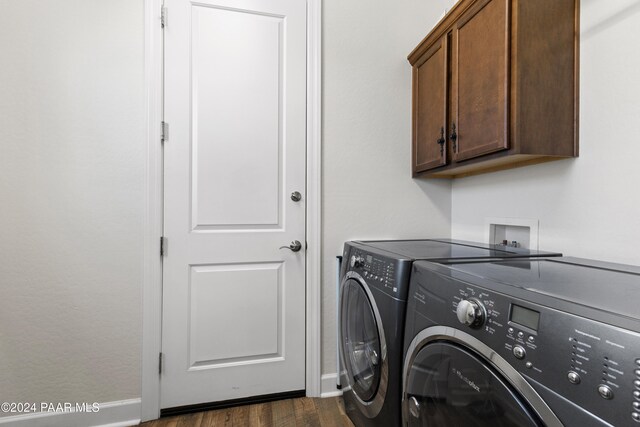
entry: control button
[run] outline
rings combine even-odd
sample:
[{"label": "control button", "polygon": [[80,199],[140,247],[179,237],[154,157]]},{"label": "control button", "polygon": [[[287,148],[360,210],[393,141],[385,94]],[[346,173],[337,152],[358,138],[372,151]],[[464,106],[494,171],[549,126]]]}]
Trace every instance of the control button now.
[{"label": "control button", "polygon": [[520,359],[524,359],[526,355],[525,349],[523,347],[519,346],[515,346],[513,349],[513,353],[516,358]]},{"label": "control button", "polygon": [[640,389],[640,380],[634,380],[634,386],[638,389]]},{"label": "control button", "polygon": [[509,329],[508,327],[508,332],[509,334],[513,334],[514,333],[514,329],[510,327]]},{"label": "control button", "polygon": [[640,366],[640,358],[637,358],[635,361],[636,365],[639,366]]},{"label": "control button", "polygon": [[518,338],[522,338],[524,337],[524,333],[521,331],[517,333],[518,337]]},{"label": "control button", "polygon": [[579,374],[573,371],[569,371],[567,375],[568,380],[573,384],[579,384],[581,381]]},{"label": "control button", "polygon": [[533,336],[529,336],[528,339],[529,342],[531,343],[535,342],[535,337]]},{"label": "control button", "polygon": [[531,369],[533,365],[532,362],[526,362],[525,366],[527,369]]},{"label": "control button", "polygon": [[640,402],[635,401],[635,402],[632,403],[634,410],[636,410],[640,411]]},{"label": "control button", "polygon": [[601,397],[605,399],[610,400],[614,398],[613,392],[609,386],[602,384],[600,385],[599,385],[597,390]]},{"label": "control button", "polygon": [[640,378],[640,369],[636,369],[634,372],[636,376],[636,377]]},{"label": "control button", "polygon": [[631,417],[632,415],[632,419],[636,422],[640,422],[640,413],[636,412],[632,412]]},{"label": "control button", "polygon": [[634,397],[638,400],[640,400],[640,391],[637,390],[633,391],[633,393]]}]

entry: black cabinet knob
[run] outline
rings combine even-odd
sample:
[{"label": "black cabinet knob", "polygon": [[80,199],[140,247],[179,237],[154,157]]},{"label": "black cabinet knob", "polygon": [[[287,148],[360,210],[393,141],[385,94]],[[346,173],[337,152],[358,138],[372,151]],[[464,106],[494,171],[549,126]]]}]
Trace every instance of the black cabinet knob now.
[{"label": "black cabinet knob", "polygon": [[441,127],[441,133],[440,138],[436,141],[440,146],[440,155],[443,156],[444,152],[444,145],[446,141],[445,142],[444,133],[444,127]]},{"label": "black cabinet knob", "polygon": [[453,150],[456,151],[457,151],[457,137],[456,126],[454,122],[452,125],[452,131],[450,137],[451,140],[453,144]]}]

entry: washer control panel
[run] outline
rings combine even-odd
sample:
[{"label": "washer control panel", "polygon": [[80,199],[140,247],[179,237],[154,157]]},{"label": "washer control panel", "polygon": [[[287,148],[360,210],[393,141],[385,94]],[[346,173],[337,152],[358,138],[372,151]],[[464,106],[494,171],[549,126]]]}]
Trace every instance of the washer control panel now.
[{"label": "washer control panel", "polygon": [[369,286],[377,288],[397,298],[406,299],[406,290],[408,283],[410,268],[410,262],[391,258],[380,255],[354,247],[349,252],[348,265],[348,269],[361,275],[364,280]]},{"label": "washer control panel", "polygon": [[[422,289],[412,287],[412,303],[429,313],[429,318],[437,324],[463,330],[489,346],[525,376],[534,380],[613,425],[640,425],[640,334],[586,318],[502,294],[480,287],[446,278],[423,275],[420,281],[425,284]],[[425,300],[419,297],[427,291],[433,298]]]}]

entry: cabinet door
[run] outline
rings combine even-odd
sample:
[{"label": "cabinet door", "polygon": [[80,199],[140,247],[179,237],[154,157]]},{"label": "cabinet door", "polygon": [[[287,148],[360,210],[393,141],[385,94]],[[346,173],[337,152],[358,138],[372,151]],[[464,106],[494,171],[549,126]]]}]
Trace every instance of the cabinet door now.
[{"label": "cabinet door", "polygon": [[452,144],[454,161],[458,161],[509,148],[508,129],[509,79],[510,0],[480,0],[458,21],[454,28],[453,79],[453,119],[448,133]]},{"label": "cabinet door", "polygon": [[447,88],[447,44],[446,37],[441,39],[425,52],[413,67],[413,174],[447,164],[446,130]]}]

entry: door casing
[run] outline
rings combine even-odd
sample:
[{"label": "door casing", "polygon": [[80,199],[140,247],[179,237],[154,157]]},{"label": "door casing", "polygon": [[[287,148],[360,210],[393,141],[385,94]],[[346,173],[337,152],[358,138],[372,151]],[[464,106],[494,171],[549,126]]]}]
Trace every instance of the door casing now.
[{"label": "door casing", "polygon": [[[159,357],[161,349],[162,307],[162,260],[160,256],[160,240],[163,228],[163,177],[161,127],[163,107],[163,37],[161,21],[162,0],[144,0],[145,32],[145,91],[147,136],[146,141],[144,247],[142,351],[141,421],[160,418],[160,388]],[[306,267],[306,396],[317,397],[321,392],[321,281],[321,112],[321,14],[322,0],[299,0],[307,2],[307,103],[306,214],[307,218],[306,227],[307,242]],[[170,25],[170,11],[167,11],[166,25]],[[173,143],[169,138],[165,143]]]}]

